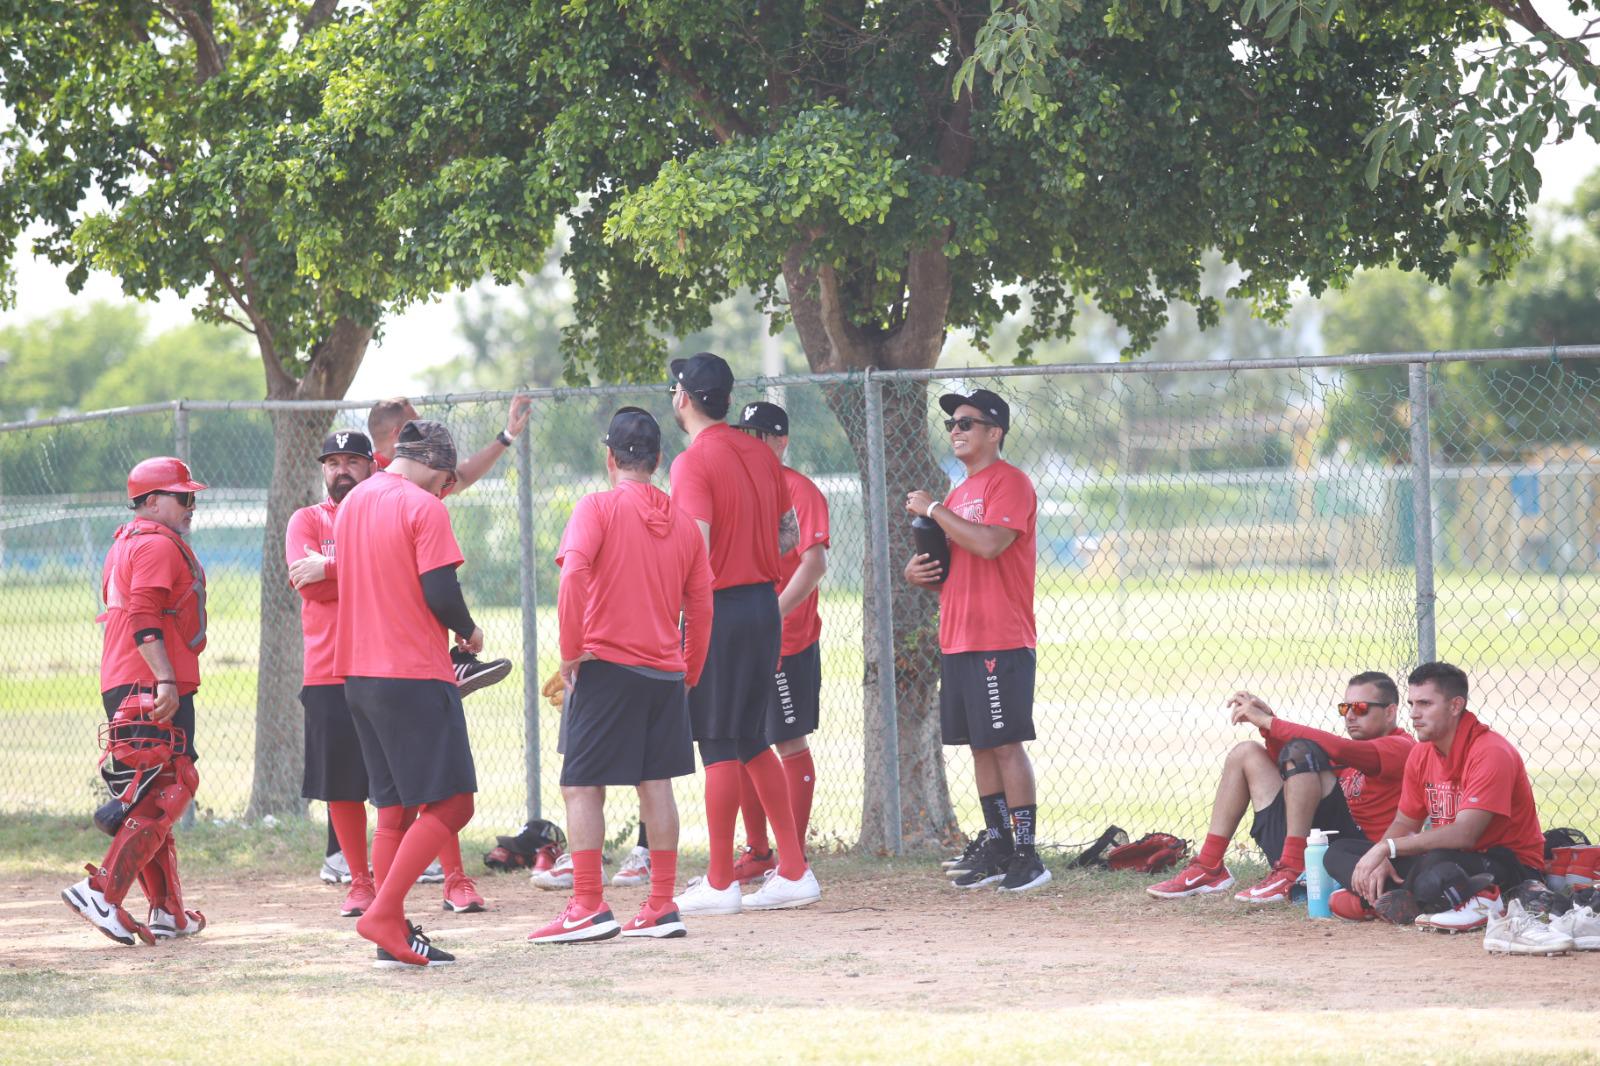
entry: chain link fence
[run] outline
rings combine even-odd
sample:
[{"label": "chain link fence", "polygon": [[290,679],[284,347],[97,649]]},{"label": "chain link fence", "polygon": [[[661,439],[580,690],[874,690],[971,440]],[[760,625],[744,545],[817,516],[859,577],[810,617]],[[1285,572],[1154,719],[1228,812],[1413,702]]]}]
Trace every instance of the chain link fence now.
[{"label": "chain link fence", "polygon": [[[1036,764],[1042,840],[1087,841],[1108,823],[1193,837],[1203,830],[1223,753],[1253,732],[1228,724],[1223,700],[1240,687],[1259,693],[1284,716],[1334,731],[1345,678],[1371,668],[1402,675],[1435,655],[1468,670],[1476,712],[1524,752],[1545,824],[1600,828],[1600,736],[1588,723],[1600,692],[1600,643],[1593,639],[1600,575],[1600,352],[1582,348],[1583,360],[1522,351],[1156,365],[1134,364],[772,379],[740,386],[733,407],[765,395],[791,411],[790,464],[818,483],[831,507],[832,547],[821,591],[823,684],[813,842],[886,848],[980,823],[969,756],[937,744],[937,601],[900,578],[911,551],[904,493],[918,487],[942,496],[963,472],[950,454],[936,396],[984,386],[1007,396],[1014,414],[1004,456],[1031,476],[1038,493]],[[0,760],[0,810],[87,813],[97,796],[98,573],[113,529],[125,519],[124,472],[148,454],[184,454],[207,484],[190,538],[210,574],[212,623],[197,703],[203,767],[201,816],[236,819],[283,806],[282,767],[299,767],[298,703],[262,706],[263,577],[283,530],[266,529],[276,406],[183,403],[0,426],[0,715],[8,740]],[[683,446],[662,387],[535,390],[529,430],[484,479],[447,502],[465,555],[462,584],[486,635],[486,655],[513,659],[511,678],[466,699],[480,781],[476,834],[508,831],[533,812],[561,820],[556,714],[536,692],[557,663],[555,548],[575,500],[604,486],[603,433],[611,411],[626,403],[650,409],[666,427],[663,469]],[[488,443],[504,421],[508,395],[425,398],[417,409],[450,425],[464,454]],[[678,784],[686,844],[704,841],[700,780]],[[607,823],[620,834],[638,815],[633,795],[612,789]],[[287,478],[308,503],[322,493],[312,454]],[[361,427],[367,404],[320,404],[334,426]]]}]

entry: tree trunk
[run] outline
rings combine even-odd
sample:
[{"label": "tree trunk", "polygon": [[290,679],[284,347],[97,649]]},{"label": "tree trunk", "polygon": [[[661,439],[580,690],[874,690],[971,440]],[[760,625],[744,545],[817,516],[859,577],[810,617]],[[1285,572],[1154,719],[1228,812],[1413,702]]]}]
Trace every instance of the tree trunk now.
[{"label": "tree trunk", "polygon": [[[271,412],[274,446],[261,569],[259,658],[253,779],[247,817],[305,813],[305,801],[300,797],[304,763],[303,711],[298,698],[303,676],[303,649],[299,595],[288,583],[284,549],[284,533],[292,513],[323,498],[316,457],[334,416],[331,410],[280,410]],[[304,376],[298,382],[286,376],[271,346],[270,332],[259,331],[271,399],[342,399],[364,355],[372,330],[341,319],[325,341],[316,345]]]}]

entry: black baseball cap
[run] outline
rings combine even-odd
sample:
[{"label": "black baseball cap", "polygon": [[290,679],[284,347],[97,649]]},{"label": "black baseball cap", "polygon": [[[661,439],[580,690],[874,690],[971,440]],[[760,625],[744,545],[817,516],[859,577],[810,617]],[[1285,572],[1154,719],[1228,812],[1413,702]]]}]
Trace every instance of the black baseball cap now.
[{"label": "black baseball cap", "polygon": [[939,400],[940,407],[948,414],[953,415],[958,408],[964,405],[969,405],[977,408],[985,413],[1004,431],[1009,431],[1010,416],[1008,404],[998,394],[986,389],[978,389],[969,395],[950,393],[942,395]]},{"label": "black baseball cap", "polygon": [[669,366],[672,381],[687,391],[695,394],[703,400],[712,394],[730,395],[734,385],[734,377],[728,363],[715,353],[701,352],[687,359],[672,360]]},{"label": "black baseball cap", "polygon": [[757,401],[744,406],[736,428],[756,431],[779,436],[787,436],[789,432],[789,420],[785,411],[781,406],[763,401]]},{"label": "black baseball cap", "polygon": [[318,459],[320,461],[337,454],[348,454],[370,459],[374,458],[373,446],[367,435],[359,431],[347,430],[335,430],[325,438]]},{"label": "black baseball cap", "polygon": [[661,435],[659,425],[652,415],[638,407],[626,406],[617,410],[613,415],[603,441],[614,454],[623,455],[631,459],[645,459],[659,456],[661,448]]}]

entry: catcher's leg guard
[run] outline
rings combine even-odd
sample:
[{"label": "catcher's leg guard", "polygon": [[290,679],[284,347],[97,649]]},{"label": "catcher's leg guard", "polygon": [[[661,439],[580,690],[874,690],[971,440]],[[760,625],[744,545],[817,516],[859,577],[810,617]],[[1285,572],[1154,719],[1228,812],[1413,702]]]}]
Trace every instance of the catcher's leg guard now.
[{"label": "catcher's leg guard", "polygon": [[[114,837],[99,872],[90,882],[111,902],[120,905],[136,879],[163,848],[169,839],[171,829],[188,805],[198,780],[192,761],[181,756],[163,769],[151,790],[134,806]],[[177,886],[174,850],[169,884],[156,884],[169,881],[166,870],[159,870],[151,875],[145,890],[165,894]]]}]

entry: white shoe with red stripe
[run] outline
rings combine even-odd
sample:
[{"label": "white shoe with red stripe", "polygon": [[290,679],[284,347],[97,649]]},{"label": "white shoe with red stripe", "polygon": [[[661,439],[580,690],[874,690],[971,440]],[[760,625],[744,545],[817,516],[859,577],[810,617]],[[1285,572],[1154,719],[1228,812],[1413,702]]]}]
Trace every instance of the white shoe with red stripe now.
[{"label": "white shoe with red stripe", "polygon": [[597,910],[586,910],[574,897],[558,918],[530,934],[527,938],[530,942],[544,944],[569,944],[601,941],[615,937],[622,931],[612,912],[603,902]]},{"label": "white shoe with red stripe", "polygon": [[1414,922],[1417,928],[1434,932],[1453,933],[1471,932],[1484,929],[1492,918],[1500,918],[1505,913],[1505,904],[1501,897],[1498,886],[1492,886],[1467,899],[1461,906],[1448,911],[1419,915]]}]

